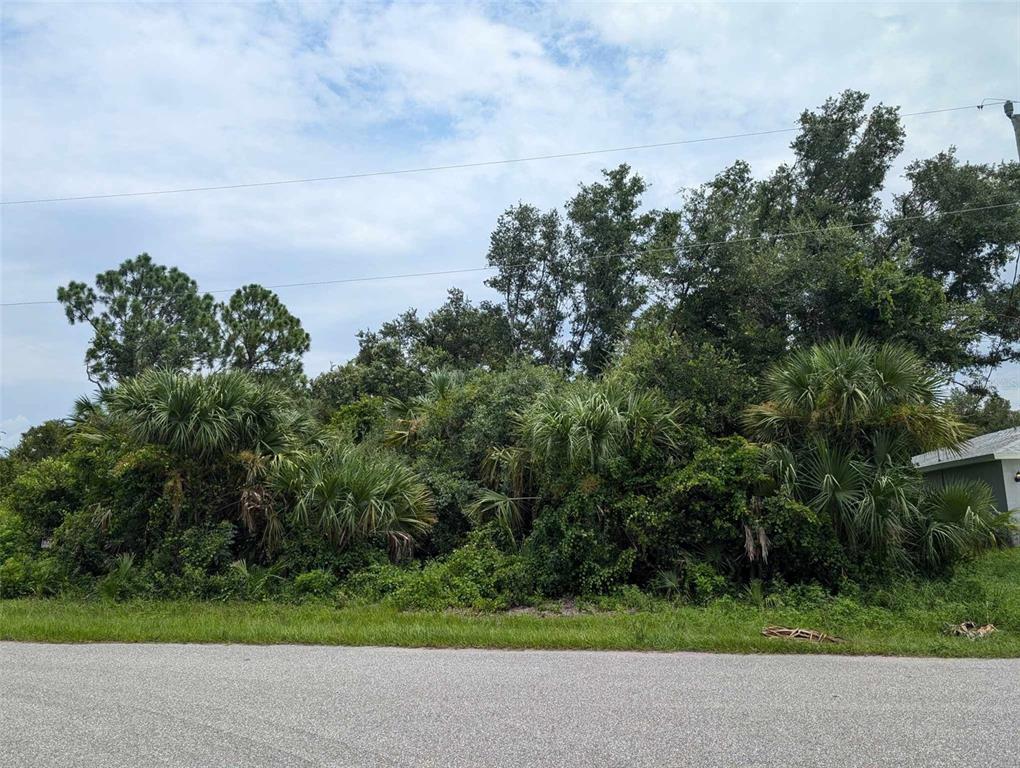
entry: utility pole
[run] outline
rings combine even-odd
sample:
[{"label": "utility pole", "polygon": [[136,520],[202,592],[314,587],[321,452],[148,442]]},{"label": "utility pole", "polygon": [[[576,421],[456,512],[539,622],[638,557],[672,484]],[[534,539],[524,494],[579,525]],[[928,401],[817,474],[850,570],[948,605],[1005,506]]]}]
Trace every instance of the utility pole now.
[{"label": "utility pole", "polygon": [[1006,115],[1010,120],[1013,126],[1017,146],[1018,158],[1020,160],[1020,114],[1014,114],[1014,106],[1012,101],[1008,100],[1004,103],[1004,111]]}]

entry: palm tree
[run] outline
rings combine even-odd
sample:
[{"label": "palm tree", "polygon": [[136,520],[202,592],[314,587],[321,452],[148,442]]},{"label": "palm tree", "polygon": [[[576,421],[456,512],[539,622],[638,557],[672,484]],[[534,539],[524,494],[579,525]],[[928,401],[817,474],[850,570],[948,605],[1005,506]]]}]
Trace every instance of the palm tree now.
[{"label": "palm tree", "polygon": [[[957,446],[968,434],[964,425],[943,405],[940,381],[914,352],[897,344],[876,344],[858,337],[850,341],[838,339],[795,352],[770,370],[764,380],[768,400],[745,411],[745,424],[752,435],[764,445],[774,471],[794,496],[831,519],[840,538],[852,549],[903,559],[912,553],[930,560],[974,550],[981,536],[977,530],[990,519],[984,511],[971,516],[933,515],[933,509],[946,508],[947,498],[922,504],[922,480],[910,462],[913,453]],[[974,507],[984,510],[983,501]]]},{"label": "palm tree", "polygon": [[440,369],[431,372],[425,392],[405,402],[395,398],[391,399],[387,405],[392,422],[386,433],[386,443],[392,446],[408,447],[430,423],[445,421],[447,406],[456,391],[464,385],[466,378],[464,372],[453,369]]},{"label": "palm tree", "polygon": [[920,501],[921,514],[914,531],[921,559],[926,566],[938,570],[959,559],[1004,542],[1003,534],[1011,528],[1010,513],[997,511],[992,490],[986,483],[978,481],[961,481],[926,490]]},{"label": "palm tree", "polygon": [[535,505],[545,493],[557,494],[581,478],[599,476],[615,463],[629,459],[637,460],[652,450],[670,452],[676,447],[679,430],[675,412],[658,393],[651,391],[632,391],[615,382],[578,381],[559,391],[547,391],[540,394],[529,408],[517,416],[517,443],[491,449],[483,467],[483,475],[492,488],[483,489],[464,512],[475,525],[494,520],[512,535],[528,526],[532,518]]},{"label": "palm tree", "polygon": [[302,431],[307,431],[309,424],[294,406],[286,393],[270,383],[240,371],[229,371],[203,376],[164,370],[150,370],[103,393],[102,400],[114,418],[119,418],[137,443],[161,445],[175,455],[193,459],[210,460],[241,451],[250,451],[260,455],[280,453],[288,448]]},{"label": "palm tree", "polygon": [[879,345],[856,336],[852,341],[837,339],[794,352],[767,373],[763,384],[769,400],[751,407],[745,412],[745,425],[762,442],[781,442],[818,436],[852,447],[867,443],[876,432],[887,432],[899,441],[897,448],[908,454],[955,446],[968,436],[965,426],[943,406],[942,383],[919,356],[906,347],[890,343]]},{"label": "palm tree", "polygon": [[273,487],[292,502],[292,514],[299,522],[315,527],[339,545],[344,547],[354,540],[380,538],[387,540],[394,557],[409,552],[434,522],[432,497],[428,488],[416,474],[393,455],[372,451],[361,446],[335,444],[316,451],[297,454],[281,462],[274,470]]},{"label": "palm tree", "polygon": [[233,499],[227,501],[226,507],[235,506],[239,517],[252,533],[261,528],[265,544],[272,550],[279,542],[282,532],[272,489],[266,481],[279,459],[304,444],[314,434],[310,420],[295,407],[289,395],[268,381],[237,370],[204,375],[153,369],[101,393],[98,403],[80,403],[79,416],[110,434],[117,432],[138,446],[157,446],[165,451],[173,468],[163,490],[175,512],[180,511],[190,479],[212,471],[227,476],[231,466],[241,465],[244,476]]},{"label": "palm tree", "polygon": [[651,391],[630,391],[615,383],[581,381],[563,391],[541,393],[531,407],[519,417],[519,444],[534,466],[548,472],[586,473],[597,474],[613,461],[651,447],[670,449],[675,448],[678,429],[675,409],[671,409],[661,396]]}]

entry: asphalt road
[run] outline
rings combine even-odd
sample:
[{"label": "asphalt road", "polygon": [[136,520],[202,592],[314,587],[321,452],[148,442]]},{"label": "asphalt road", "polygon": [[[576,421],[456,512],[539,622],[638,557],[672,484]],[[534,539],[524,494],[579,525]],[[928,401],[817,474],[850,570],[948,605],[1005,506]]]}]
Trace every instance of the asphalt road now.
[{"label": "asphalt road", "polygon": [[507,767],[680,766],[1017,766],[1020,762],[1020,661],[1001,661],[685,654],[166,645],[57,645],[0,643],[0,766],[22,768],[33,766],[189,766],[434,766]]}]

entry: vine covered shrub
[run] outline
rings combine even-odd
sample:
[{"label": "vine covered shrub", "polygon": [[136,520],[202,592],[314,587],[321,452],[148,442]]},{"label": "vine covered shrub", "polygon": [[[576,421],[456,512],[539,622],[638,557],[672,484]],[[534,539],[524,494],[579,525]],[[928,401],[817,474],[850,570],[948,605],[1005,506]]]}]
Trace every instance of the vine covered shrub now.
[{"label": "vine covered shrub", "polygon": [[533,583],[524,559],[517,554],[505,552],[497,543],[498,536],[490,528],[472,532],[467,543],[446,557],[434,560],[423,567],[403,568],[392,565],[377,565],[357,574],[348,581],[346,587],[355,599],[371,602],[381,601],[403,610],[440,610],[448,608],[463,608],[479,610],[504,609],[526,603],[533,593]]}]

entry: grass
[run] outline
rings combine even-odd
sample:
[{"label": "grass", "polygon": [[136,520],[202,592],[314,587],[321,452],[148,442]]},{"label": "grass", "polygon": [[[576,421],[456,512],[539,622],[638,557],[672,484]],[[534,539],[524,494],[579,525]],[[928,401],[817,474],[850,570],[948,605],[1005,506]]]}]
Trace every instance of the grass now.
[{"label": "grass", "polygon": [[[643,610],[547,616],[523,613],[400,612],[382,605],[339,607],[321,604],[181,602],[140,601],[122,603],[57,599],[0,600],[0,640],[63,642],[161,642],[271,644],[276,643],[385,646],[624,650],[870,654],[957,657],[1020,657],[1020,550],[992,552],[945,581],[905,584],[871,595],[866,603],[844,597],[826,600],[803,600],[797,605],[758,606],[727,598],[702,607],[653,602]],[[759,632],[767,624],[813,628],[846,639],[841,645],[764,638]],[[997,625],[999,632],[976,642],[944,635],[942,625],[969,620]]]}]

